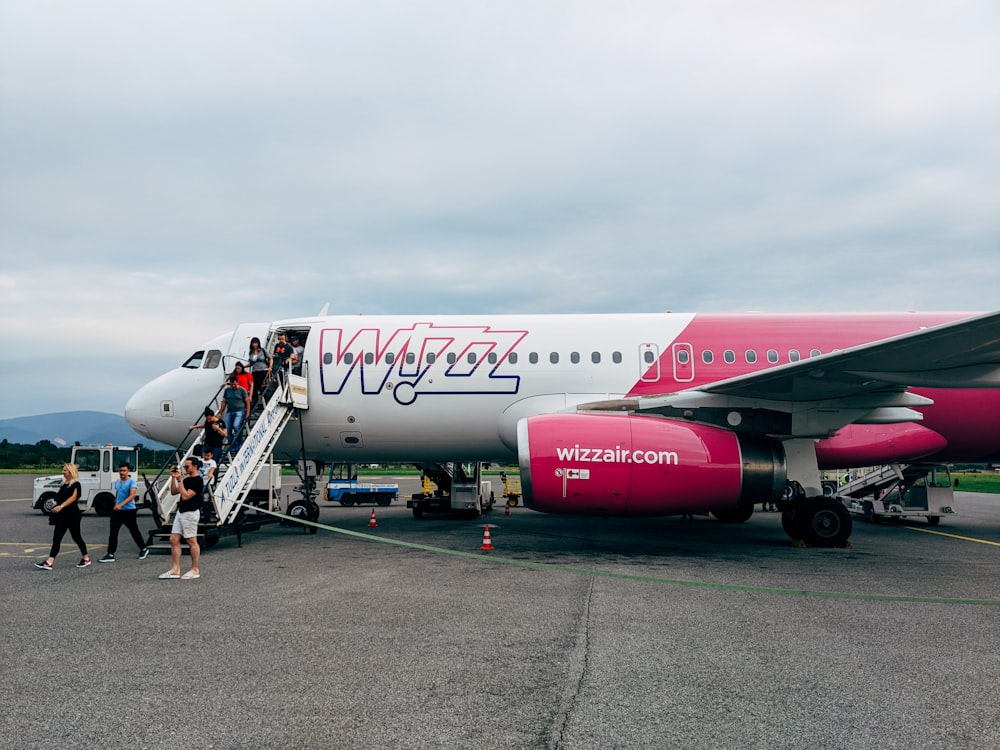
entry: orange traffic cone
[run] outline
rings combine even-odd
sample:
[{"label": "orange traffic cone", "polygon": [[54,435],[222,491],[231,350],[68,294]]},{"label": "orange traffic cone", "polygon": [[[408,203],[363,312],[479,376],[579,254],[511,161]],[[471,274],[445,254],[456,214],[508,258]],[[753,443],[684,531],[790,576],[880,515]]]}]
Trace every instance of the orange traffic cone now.
[{"label": "orange traffic cone", "polygon": [[375,509],[372,508],[368,525],[368,527],[377,527],[378,525],[376,521]]},{"label": "orange traffic cone", "polygon": [[492,545],[489,526],[488,523],[485,527],[483,541],[480,550],[488,551],[492,551],[495,549]]}]

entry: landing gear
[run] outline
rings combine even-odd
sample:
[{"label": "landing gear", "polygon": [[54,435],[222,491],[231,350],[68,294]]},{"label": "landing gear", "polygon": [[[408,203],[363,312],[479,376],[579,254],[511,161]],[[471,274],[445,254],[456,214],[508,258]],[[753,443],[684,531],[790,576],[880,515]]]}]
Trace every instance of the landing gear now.
[{"label": "landing gear", "polygon": [[[306,520],[315,523],[319,517],[319,506],[314,502],[306,500],[299,500],[290,504],[287,510],[287,514],[294,519]],[[310,534],[317,534],[317,527],[313,525],[303,526],[307,528]]]},{"label": "landing gear", "polygon": [[727,523],[743,523],[750,519],[753,513],[753,505],[748,506],[743,506],[722,510],[715,510],[711,512],[720,522]]},{"label": "landing gear", "polygon": [[839,500],[822,497],[805,498],[782,510],[782,527],[791,538],[804,541],[807,545],[815,547],[846,547],[852,530],[852,520],[850,514]]}]

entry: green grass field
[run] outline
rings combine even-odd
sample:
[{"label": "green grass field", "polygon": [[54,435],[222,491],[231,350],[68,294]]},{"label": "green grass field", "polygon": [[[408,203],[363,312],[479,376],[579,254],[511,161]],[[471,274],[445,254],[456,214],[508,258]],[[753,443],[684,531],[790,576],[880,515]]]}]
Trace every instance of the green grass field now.
[{"label": "green grass field", "polygon": [[1000,474],[994,473],[953,472],[951,477],[958,482],[957,490],[963,491],[989,493],[1000,494]]}]

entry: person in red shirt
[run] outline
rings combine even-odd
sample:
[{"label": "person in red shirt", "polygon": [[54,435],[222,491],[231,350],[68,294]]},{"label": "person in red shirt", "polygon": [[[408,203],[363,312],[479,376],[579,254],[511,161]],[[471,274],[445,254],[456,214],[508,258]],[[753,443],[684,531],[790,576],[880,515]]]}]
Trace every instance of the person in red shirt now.
[{"label": "person in red shirt", "polygon": [[231,375],[235,376],[238,384],[246,390],[249,397],[249,402],[253,404],[254,384],[254,379],[251,373],[247,371],[241,362],[237,362]]}]

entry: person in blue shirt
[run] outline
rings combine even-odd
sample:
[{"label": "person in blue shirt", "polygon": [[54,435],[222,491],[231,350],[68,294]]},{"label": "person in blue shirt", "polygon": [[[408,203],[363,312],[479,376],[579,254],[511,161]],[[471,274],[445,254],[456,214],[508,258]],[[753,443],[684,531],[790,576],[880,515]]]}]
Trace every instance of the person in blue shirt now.
[{"label": "person in blue shirt", "polygon": [[148,556],[149,551],[144,542],[137,523],[137,508],[135,502],[137,491],[137,484],[135,479],[130,476],[130,466],[126,463],[122,463],[119,468],[119,479],[114,482],[113,486],[116,496],[116,500],[111,515],[109,540],[106,554],[99,559],[100,563],[114,563],[119,532],[123,525],[128,529],[139,550],[138,560],[143,560]]}]

